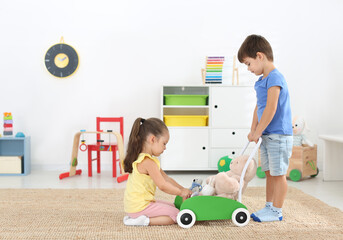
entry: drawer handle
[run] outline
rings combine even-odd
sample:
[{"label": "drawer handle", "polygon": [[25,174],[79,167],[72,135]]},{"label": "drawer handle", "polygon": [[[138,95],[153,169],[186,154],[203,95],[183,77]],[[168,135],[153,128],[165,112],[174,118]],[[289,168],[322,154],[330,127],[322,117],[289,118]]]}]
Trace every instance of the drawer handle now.
[{"label": "drawer handle", "polygon": [[214,108],[218,108],[218,105],[214,105]]},{"label": "drawer handle", "polygon": [[235,132],[232,132],[232,135],[235,135]]},{"label": "drawer handle", "polygon": [[205,146],[201,148],[204,150],[207,148]]}]

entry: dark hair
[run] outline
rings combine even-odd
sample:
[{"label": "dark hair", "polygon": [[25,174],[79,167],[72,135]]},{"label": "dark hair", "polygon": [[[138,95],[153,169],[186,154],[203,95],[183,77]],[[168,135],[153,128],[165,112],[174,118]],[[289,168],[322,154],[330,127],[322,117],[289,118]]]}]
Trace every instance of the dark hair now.
[{"label": "dark hair", "polygon": [[266,54],[265,55],[269,61],[273,61],[273,52],[270,43],[263,37],[259,35],[249,35],[242,44],[239,50],[237,55],[238,59],[242,64],[244,59],[244,58],[248,57],[253,58],[255,59],[257,55],[257,52],[262,52],[260,53]]},{"label": "dark hair", "polygon": [[141,153],[143,145],[147,138],[149,134],[159,137],[163,135],[165,131],[169,131],[167,127],[163,121],[157,118],[148,118],[150,119],[137,118],[134,122],[132,128],[129,139],[126,157],[125,156],[124,163],[124,168],[125,172],[132,173],[132,163],[137,160],[138,155]]}]

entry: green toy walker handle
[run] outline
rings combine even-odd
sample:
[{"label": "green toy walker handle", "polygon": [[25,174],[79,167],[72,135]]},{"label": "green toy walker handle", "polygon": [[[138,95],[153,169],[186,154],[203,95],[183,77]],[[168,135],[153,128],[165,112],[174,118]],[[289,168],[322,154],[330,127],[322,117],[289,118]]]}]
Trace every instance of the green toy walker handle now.
[{"label": "green toy walker handle", "polygon": [[[240,187],[238,195],[238,201],[241,202],[241,198],[243,185],[242,183],[245,176],[246,171],[249,164],[252,160],[254,156],[259,148],[262,142],[262,138],[260,137],[258,141],[250,155],[243,169],[240,179]],[[244,154],[245,150],[246,150],[250,143],[250,141],[248,141],[246,145],[243,149],[240,155],[240,156]]]}]

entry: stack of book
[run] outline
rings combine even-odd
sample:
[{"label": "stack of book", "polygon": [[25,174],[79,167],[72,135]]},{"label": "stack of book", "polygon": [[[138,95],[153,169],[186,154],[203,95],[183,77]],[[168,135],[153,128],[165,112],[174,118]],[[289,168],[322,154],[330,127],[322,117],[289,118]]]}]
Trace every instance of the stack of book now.
[{"label": "stack of book", "polygon": [[4,136],[12,136],[13,134],[13,124],[12,113],[10,112],[5,112],[4,115],[4,130],[3,132]]},{"label": "stack of book", "polygon": [[222,75],[223,70],[223,66],[225,59],[225,57],[223,56],[209,56],[207,57],[206,58],[206,68],[205,83],[210,83],[208,84],[215,83],[220,83],[221,85],[223,78],[223,73]]}]

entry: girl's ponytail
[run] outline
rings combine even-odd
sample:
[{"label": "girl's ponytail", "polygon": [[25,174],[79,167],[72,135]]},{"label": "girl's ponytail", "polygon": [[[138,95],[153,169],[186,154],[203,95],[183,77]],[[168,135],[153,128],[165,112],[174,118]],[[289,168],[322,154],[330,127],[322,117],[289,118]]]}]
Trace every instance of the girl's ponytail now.
[{"label": "girl's ponytail", "polygon": [[132,164],[137,158],[142,149],[143,142],[139,134],[140,127],[142,120],[142,118],[137,118],[133,124],[129,139],[126,157],[125,156],[124,163],[124,171],[130,173],[132,173]]}]

